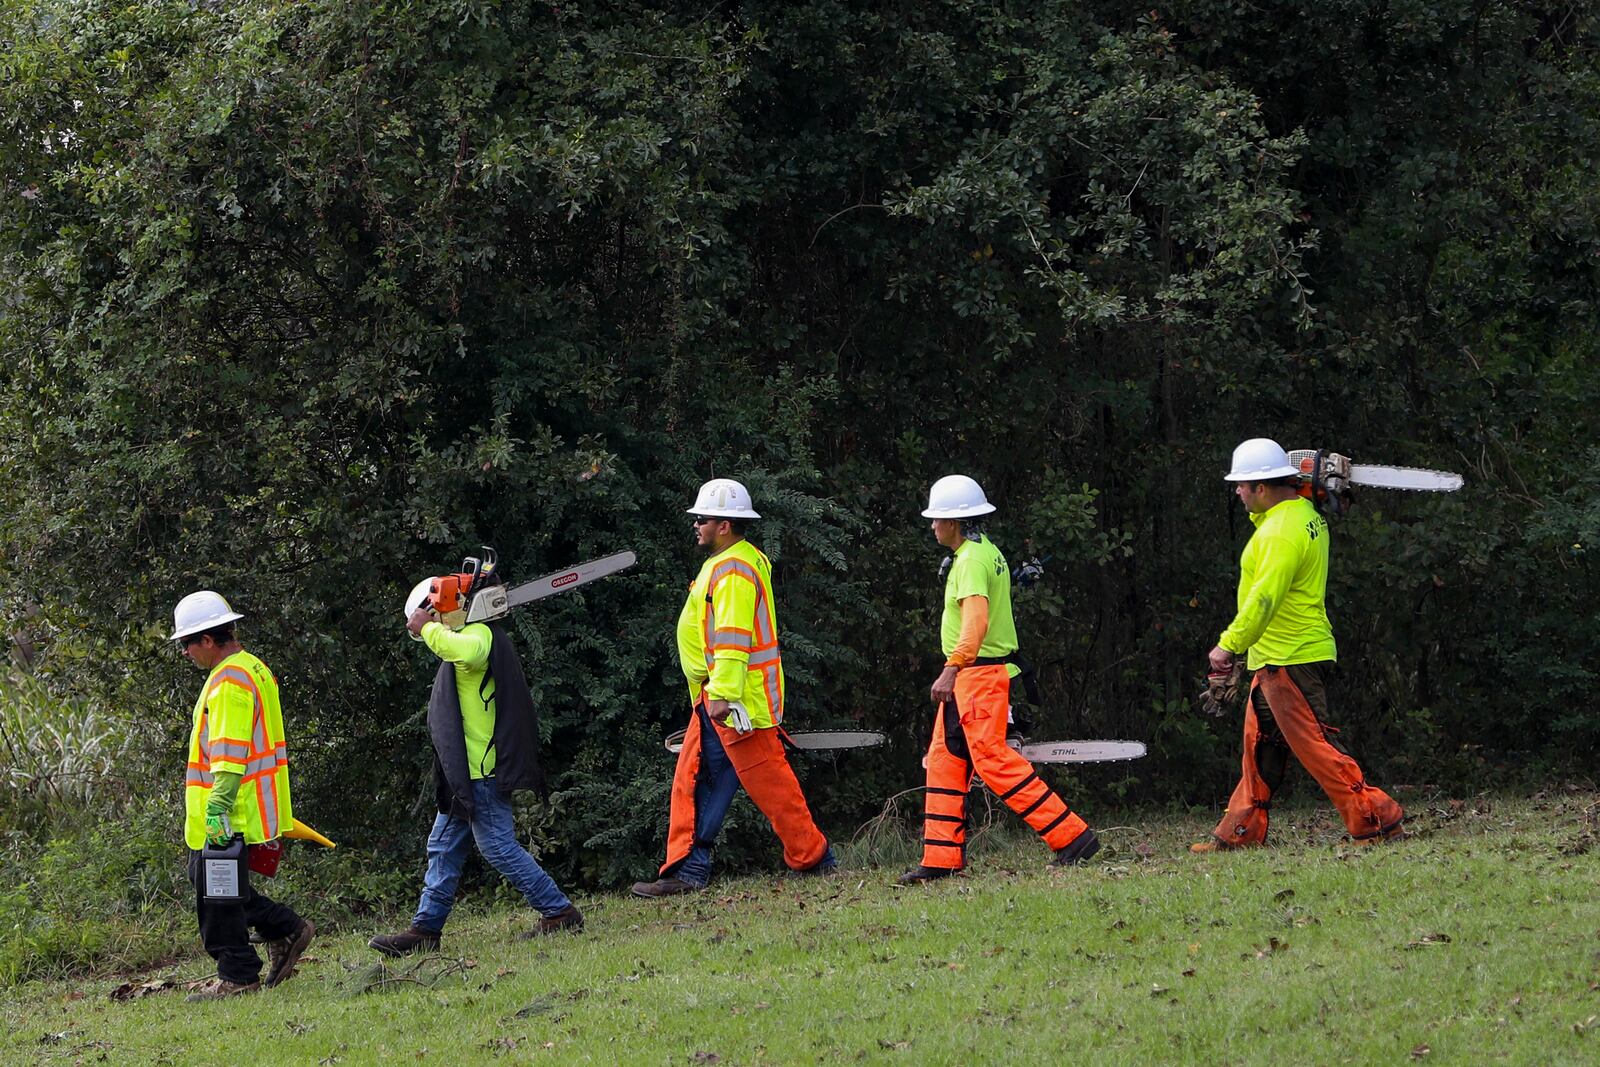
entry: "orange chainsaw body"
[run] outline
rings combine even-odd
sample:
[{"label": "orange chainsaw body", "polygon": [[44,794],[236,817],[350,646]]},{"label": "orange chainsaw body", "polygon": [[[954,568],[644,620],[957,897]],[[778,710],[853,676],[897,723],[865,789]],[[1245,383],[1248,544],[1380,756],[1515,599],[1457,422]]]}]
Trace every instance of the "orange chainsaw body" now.
[{"label": "orange chainsaw body", "polygon": [[445,614],[464,609],[466,605],[466,599],[475,576],[467,573],[456,573],[441,576],[433,580],[430,587],[429,603],[436,612]]}]

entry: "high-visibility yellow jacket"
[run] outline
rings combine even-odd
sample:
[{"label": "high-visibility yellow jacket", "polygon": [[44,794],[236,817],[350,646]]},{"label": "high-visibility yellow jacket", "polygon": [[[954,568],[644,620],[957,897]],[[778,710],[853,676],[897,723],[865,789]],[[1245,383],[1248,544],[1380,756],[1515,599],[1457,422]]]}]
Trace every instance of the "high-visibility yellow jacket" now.
[{"label": "high-visibility yellow jacket", "polygon": [[267,666],[252,654],[241,650],[225,659],[212,670],[195,705],[188,751],[185,797],[185,841],[190,849],[201,849],[205,843],[205,817],[215,772],[232,772],[242,776],[235,801],[228,815],[233,830],[244,834],[246,842],[254,845],[275,839],[292,824],[288,768],[288,756],[276,681]]},{"label": "high-visibility yellow jacket", "polygon": [[1247,667],[1252,670],[1269,665],[1283,666],[1336,660],[1336,645],[1325,605],[1329,560],[1329,528],[1326,520],[1307,499],[1296,496],[1250,518],[1256,529],[1241,555],[1236,617],[1218,639],[1221,647],[1236,654],[1248,651]]},{"label": "high-visibility yellow jacket", "polygon": [[762,729],[782,722],[785,689],[778,637],[769,559],[746,540],[741,540],[707,560],[692,584],[676,628],[681,666],[688,681],[691,701],[698,704],[702,697],[740,702],[746,709],[754,726]]}]

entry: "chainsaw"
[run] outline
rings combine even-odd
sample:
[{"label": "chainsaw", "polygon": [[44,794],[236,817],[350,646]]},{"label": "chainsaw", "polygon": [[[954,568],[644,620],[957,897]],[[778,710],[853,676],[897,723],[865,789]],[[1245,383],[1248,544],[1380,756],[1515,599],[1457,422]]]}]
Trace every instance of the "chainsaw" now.
[{"label": "chainsaw", "polygon": [[1348,457],[1327,450],[1300,449],[1288,451],[1289,462],[1298,470],[1300,495],[1311,500],[1320,513],[1331,518],[1343,515],[1354,502],[1353,486],[1358,486],[1429,492],[1453,492],[1463,488],[1464,478],[1455,473],[1428,469],[1379,465],[1354,464]]},{"label": "chainsaw", "polygon": [[461,572],[441,576],[432,580],[427,602],[440,616],[465,609],[465,623],[485,622],[504,617],[515,607],[561,593],[628,568],[636,562],[636,555],[631,549],[549,574],[509,589],[497,575],[497,554],[493,548],[484,545],[482,557],[466,557]]}]

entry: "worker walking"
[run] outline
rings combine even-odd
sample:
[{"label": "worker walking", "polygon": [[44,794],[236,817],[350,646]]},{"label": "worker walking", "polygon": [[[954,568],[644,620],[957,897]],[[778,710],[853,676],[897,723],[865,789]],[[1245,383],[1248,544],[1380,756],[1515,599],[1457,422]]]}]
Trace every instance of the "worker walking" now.
[{"label": "worker walking", "polygon": [[516,649],[502,623],[465,622],[466,610],[436,611],[432,597],[438,578],[418,582],[405,604],[406,629],[439,658],[427,716],[435,756],[436,818],[426,844],[428,863],[418,905],[408,930],[372,937],[368,946],[390,957],[440,949],[442,930],[452,910],[463,869],[473,843],[486,861],[509,880],[541,917],[522,937],[534,937],[583,929],[583,915],[517,839],[510,800],[515,790],[542,790],[534,705]]},{"label": "worker walking", "polygon": [[1012,679],[1020,670],[1017,636],[1010,603],[1010,572],[1002,552],[983,534],[978,519],[995,511],[975,479],[952,474],[933,483],[926,511],[936,540],[954,554],[945,582],[941,635],[945,666],[929,691],[936,712],[932,739],[926,758],[925,823],[921,863],[900,877],[901,884],[924,883],[951,875],[965,866],[967,800],[974,772],[1055,851],[1054,865],[1082,864],[1101,848],[1093,830],[1041,779],[1030,762],[1006,743]]},{"label": "worker walking", "polygon": [[779,726],[784,716],[785,686],[769,559],[744,538],[748,522],[759,518],[744,485],[729,479],[715,479],[702,485],[691,513],[697,542],[709,555],[692,584],[676,625],[680,662],[688,683],[691,715],[674,773],[666,858],[655,881],[635,883],[633,894],[653,898],[697,891],[709,883],[713,845],[741,783],[783,843],[785,865],[799,873],[823,873],[837,864],[830,844],[817,828],[785,754]]},{"label": "worker walking", "polygon": [[[203,946],[217,963],[217,977],[188,998],[192,1001],[220,999],[286,981],[315,934],[314,924],[254,888],[247,876],[241,879],[237,899],[212,899],[207,896],[201,852],[206,846],[225,847],[240,834],[249,852],[276,851],[278,837],[293,825],[288,770],[288,753],[276,679],[261,660],[243,649],[233,624],[242,617],[215,591],[198,591],[183,598],[175,608],[173,640],[180,642],[184,656],[208,674],[192,713],[185,783],[185,842],[189,850],[188,874],[195,891],[198,922]],[[266,944],[269,967],[264,981],[259,979],[262,961],[249,940],[252,927]]]},{"label": "worker walking", "polygon": [[1228,475],[1255,528],[1241,556],[1236,615],[1208,656],[1213,677],[1234,670],[1236,656],[1246,655],[1251,679],[1244,721],[1243,774],[1211,839],[1190,846],[1197,854],[1265,843],[1271,798],[1280,787],[1292,755],[1308,770],[1339,810],[1353,841],[1364,844],[1403,836],[1403,809],[1387,793],[1367,783],[1359,765],[1332,736],[1338,732],[1327,724],[1326,676],[1336,659],[1336,646],[1325,605],[1329,558],[1329,525],[1310,500],[1300,495],[1298,472],[1277,442],[1262,437],[1242,442],[1235,451]]}]

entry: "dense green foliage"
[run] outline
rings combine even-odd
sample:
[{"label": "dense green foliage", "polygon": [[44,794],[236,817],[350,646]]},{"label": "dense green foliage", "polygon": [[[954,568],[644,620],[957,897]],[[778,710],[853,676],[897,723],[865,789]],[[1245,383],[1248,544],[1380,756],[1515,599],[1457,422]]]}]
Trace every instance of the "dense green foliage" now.
[{"label": "dense green foliage", "polygon": [[[696,559],[682,511],[706,476],[744,477],[766,517],[754,537],[776,560],[795,724],[867,723],[897,739],[889,750],[806,771],[825,827],[842,832],[913,783],[933,658],[938,553],[916,513],[929,482],[955,469],[977,475],[1002,508],[992,529],[1009,554],[1051,556],[1046,582],[1019,599],[1020,627],[1052,694],[1043,732],[1149,738],[1154,752],[1120,787],[1146,795],[1220,799],[1234,758],[1236,724],[1197,720],[1188,704],[1207,649],[1231,612],[1234,559],[1249,527],[1218,481],[1233,443],[1261,433],[1366,459],[1462,469],[1469,491],[1449,499],[1372,493],[1338,530],[1332,607],[1344,662],[1336,715],[1382,777],[1435,781],[1592,756],[1600,731],[1594,709],[1600,451],[1588,433],[1597,404],[1600,103],[1593,20],[1580,6],[1337,0],[1292,11],[1192,0],[1164,8],[1106,3],[859,5],[840,1],[576,7],[504,0],[190,4],[5,0],[0,27],[0,607],[48,692],[140,724],[139,780],[174,783],[196,677],[163,642],[172,603],[194,587],[221,589],[249,618],[245,641],[277,671],[290,713],[298,806],[310,821],[399,868],[414,863],[425,814],[427,656],[400,634],[398,606],[411,583],[489,542],[514,578],[630,546],[637,570],[516,617],[558,789],[524,816],[562,879],[610,885],[649,870],[660,844],[670,763],[658,742],[684,715],[670,627]],[[772,851],[743,807],[726,858]],[[1092,770],[1073,791],[1116,781]]]}]

